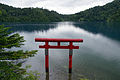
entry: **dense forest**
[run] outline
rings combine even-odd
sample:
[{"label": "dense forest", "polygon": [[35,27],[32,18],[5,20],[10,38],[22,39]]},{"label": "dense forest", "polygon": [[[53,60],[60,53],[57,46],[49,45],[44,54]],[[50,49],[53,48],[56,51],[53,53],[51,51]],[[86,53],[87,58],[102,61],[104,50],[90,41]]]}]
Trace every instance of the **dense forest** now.
[{"label": "dense forest", "polygon": [[62,21],[61,15],[54,11],[50,11],[46,9],[38,8],[14,8],[14,7],[3,4],[0,3],[0,22],[55,22]]},{"label": "dense forest", "polygon": [[63,15],[58,13],[54,11],[50,11],[46,9],[38,8],[14,8],[14,7],[3,4],[0,3],[0,22],[50,22],[67,21],[105,21],[107,22],[120,21],[120,0],[114,0],[114,1],[103,6],[97,6],[86,10],[75,14],[69,15]]},{"label": "dense forest", "polygon": [[120,0],[114,0],[114,1],[103,6],[97,6],[86,10],[72,15],[70,17],[69,15],[69,20],[76,21],[105,21],[109,22],[118,21],[120,22]]}]

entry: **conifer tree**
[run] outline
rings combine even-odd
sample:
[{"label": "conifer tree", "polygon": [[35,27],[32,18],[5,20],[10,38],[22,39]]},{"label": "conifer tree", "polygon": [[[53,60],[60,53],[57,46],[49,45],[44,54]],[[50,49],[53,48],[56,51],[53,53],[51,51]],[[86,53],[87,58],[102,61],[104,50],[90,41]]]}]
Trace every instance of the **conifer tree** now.
[{"label": "conifer tree", "polygon": [[[34,74],[38,74],[36,73],[28,73],[27,74],[26,69],[20,68],[22,64],[23,63],[20,63],[14,64],[12,60],[24,59],[30,57],[34,56],[35,55],[37,51],[36,50],[28,51],[19,50],[17,51],[9,51],[5,49],[9,49],[15,47],[20,47],[20,46],[24,44],[22,43],[26,40],[24,40],[22,35],[21,37],[18,33],[14,33],[14,35],[10,30],[9,31],[10,27],[4,27],[4,25],[0,25],[0,80],[39,80],[37,78],[39,77],[37,76],[32,75]],[[11,62],[7,61],[10,60],[11,60]],[[26,76],[26,77],[24,76],[25,74]]]},{"label": "conifer tree", "polygon": [[13,32],[9,31],[10,27],[4,27],[4,25],[0,25],[0,60],[12,60],[19,59],[23,58],[21,59],[29,57],[34,56],[35,53],[36,55],[36,50],[28,51],[19,50],[17,51],[6,51],[6,49],[9,49],[15,47],[20,47],[21,45],[25,45],[22,43],[26,40],[23,39],[23,36],[21,36],[17,33],[13,34],[11,33]]}]

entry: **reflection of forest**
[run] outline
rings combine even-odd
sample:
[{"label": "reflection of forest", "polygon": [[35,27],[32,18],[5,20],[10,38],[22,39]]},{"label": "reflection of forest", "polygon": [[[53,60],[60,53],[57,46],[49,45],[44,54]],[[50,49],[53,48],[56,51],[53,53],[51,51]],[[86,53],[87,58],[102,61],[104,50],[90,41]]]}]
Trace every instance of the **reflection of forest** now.
[{"label": "reflection of forest", "polygon": [[16,32],[17,31],[21,31],[19,32],[23,31],[27,32],[40,31],[47,31],[49,29],[56,27],[56,24],[14,24],[10,25],[7,25],[12,27],[12,29],[11,30]]},{"label": "reflection of forest", "polygon": [[98,22],[83,22],[79,23],[74,23],[75,26],[78,27],[85,29],[87,31],[91,32],[95,34],[101,34],[108,37],[113,39],[120,40],[120,36],[119,38],[120,34],[120,23],[112,23]]},{"label": "reflection of forest", "polygon": [[[110,24],[103,22],[78,22],[80,23],[75,22],[75,23],[72,24],[76,27],[79,27],[85,29],[87,31],[91,32],[95,34],[101,34],[105,36],[116,40],[120,40],[120,36],[119,38],[120,32],[120,23],[108,23]],[[12,24],[7,26],[11,26],[12,27],[12,31],[21,31],[19,32],[24,31],[28,32],[39,31],[46,31],[52,28],[58,27],[56,26],[60,23],[54,23],[46,24],[42,23],[44,24]],[[63,26],[65,25],[67,24],[63,24]],[[68,23],[67,25],[69,25]]]}]

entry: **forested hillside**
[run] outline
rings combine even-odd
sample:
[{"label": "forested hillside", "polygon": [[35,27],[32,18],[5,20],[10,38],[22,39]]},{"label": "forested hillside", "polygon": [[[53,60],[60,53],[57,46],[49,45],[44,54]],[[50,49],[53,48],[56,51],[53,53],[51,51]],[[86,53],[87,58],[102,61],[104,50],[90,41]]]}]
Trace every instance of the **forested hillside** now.
[{"label": "forested hillside", "polygon": [[116,21],[120,22],[120,0],[114,0],[114,1],[103,6],[97,6],[86,10],[72,15],[70,16],[69,17],[70,20],[75,21],[104,21],[111,22]]},{"label": "forested hillside", "polygon": [[46,9],[38,8],[15,8],[11,6],[5,5],[0,3],[0,22],[53,22],[62,21],[61,15],[54,11],[50,11]]},{"label": "forested hillside", "polygon": [[50,22],[67,21],[98,21],[115,22],[120,22],[120,0],[114,0],[114,1],[103,6],[97,6],[86,10],[75,14],[69,15],[63,15],[58,13],[54,11],[50,11],[46,9],[38,8],[15,8],[11,6],[5,5],[0,3],[0,22]]}]

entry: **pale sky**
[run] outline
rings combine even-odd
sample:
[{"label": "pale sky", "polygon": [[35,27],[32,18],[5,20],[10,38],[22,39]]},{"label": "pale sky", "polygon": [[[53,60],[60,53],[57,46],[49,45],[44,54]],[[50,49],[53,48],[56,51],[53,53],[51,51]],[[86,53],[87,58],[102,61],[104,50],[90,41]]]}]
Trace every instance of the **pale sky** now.
[{"label": "pale sky", "polygon": [[105,5],[105,4],[114,1],[112,0],[0,0],[0,3],[2,3],[15,7],[22,7],[20,8],[29,7],[37,7],[47,9],[56,11],[61,14],[73,14],[84,10],[92,7],[100,5],[99,6]]}]

